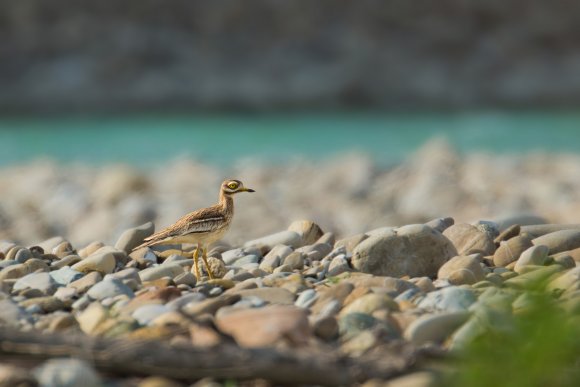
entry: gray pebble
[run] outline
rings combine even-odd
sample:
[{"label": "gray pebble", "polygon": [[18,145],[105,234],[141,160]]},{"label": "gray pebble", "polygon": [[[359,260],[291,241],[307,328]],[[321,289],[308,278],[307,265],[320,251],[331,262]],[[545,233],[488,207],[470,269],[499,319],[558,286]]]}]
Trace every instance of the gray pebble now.
[{"label": "gray pebble", "polygon": [[125,295],[131,298],[134,297],[133,291],[119,279],[111,278],[110,279],[104,280],[98,283],[93,286],[88,290],[87,295],[93,299],[98,300],[102,300],[108,297],[114,297],[121,294]]}]

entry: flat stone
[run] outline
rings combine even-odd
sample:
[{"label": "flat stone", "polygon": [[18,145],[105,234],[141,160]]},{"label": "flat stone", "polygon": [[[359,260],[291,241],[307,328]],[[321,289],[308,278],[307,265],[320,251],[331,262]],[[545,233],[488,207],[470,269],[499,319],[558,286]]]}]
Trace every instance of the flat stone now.
[{"label": "flat stone", "polygon": [[317,292],[313,289],[308,289],[300,293],[300,294],[296,300],[294,304],[294,305],[299,307],[308,308],[312,305],[313,305],[316,300],[318,296]]},{"label": "flat stone", "polygon": [[467,270],[471,273],[473,278],[472,282],[456,281],[451,283],[456,285],[463,284],[471,284],[483,280],[485,277],[485,273],[481,265],[481,261],[476,256],[472,255],[473,256],[457,256],[452,258],[441,266],[438,271],[437,277],[440,279],[450,279],[453,273],[459,270]]},{"label": "flat stone", "polygon": [[495,266],[500,267],[504,267],[511,263],[516,261],[522,253],[533,245],[532,241],[532,237],[528,234],[521,234],[508,240],[500,243],[500,245],[493,255],[493,262]]},{"label": "flat stone", "polygon": [[124,295],[130,298],[134,297],[133,291],[119,279],[109,278],[110,279],[105,279],[91,287],[87,292],[87,295],[93,299],[98,300],[102,300],[106,298],[110,298],[115,297],[119,295]]},{"label": "flat stone", "polygon": [[194,288],[197,282],[195,275],[190,272],[184,272],[180,274],[179,274],[174,278],[174,282],[178,285],[184,284]]},{"label": "flat stone", "polygon": [[352,253],[355,247],[363,241],[368,238],[368,235],[364,234],[357,234],[352,236],[338,240],[333,247],[337,248],[344,247],[347,252]]},{"label": "flat stone", "polygon": [[308,312],[304,309],[292,306],[274,305],[253,309],[244,309],[238,310],[219,316],[216,320],[216,324],[221,331],[232,336],[240,346],[253,348],[273,346],[283,341],[285,341],[294,346],[306,345],[312,334],[311,330],[307,317]]},{"label": "flat stone", "polygon": [[32,273],[25,276],[17,280],[13,287],[13,291],[19,291],[27,289],[34,289],[40,291],[41,294],[45,296],[54,294],[57,288],[58,284],[55,282],[50,274],[45,272],[38,273]]},{"label": "flat stone", "polygon": [[65,266],[57,270],[50,272],[50,276],[58,285],[66,286],[72,282],[77,280],[83,277],[83,273],[79,272],[80,271],[75,270],[68,266]]},{"label": "flat stone", "polygon": [[396,235],[372,236],[362,242],[355,248],[351,263],[354,268],[365,273],[397,277],[401,277],[407,275],[412,277],[429,276],[434,276],[441,265],[452,257],[457,255],[455,248],[449,240],[440,233],[424,225],[412,225],[399,228]]},{"label": "flat stone", "polygon": [[559,231],[566,230],[573,230],[580,231],[580,224],[540,224],[543,223],[548,223],[544,221],[544,222],[529,224],[522,227],[522,232],[526,232],[532,235],[537,238],[541,236]]},{"label": "flat stone", "polygon": [[410,324],[404,333],[404,337],[411,342],[420,345],[430,342],[437,343],[441,343],[465,322],[469,317],[470,313],[466,311],[454,311],[452,312],[445,312],[433,314],[427,314],[422,316]]},{"label": "flat stone", "polygon": [[438,310],[451,312],[468,310],[468,308],[478,300],[474,292],[470,290],[455,286],[450,286],[439,290],[428,293],[424,298],[419,301],[417,305],[418,307],[430,310]]},{"label": "flat stone", "polygon": [[237,294],[231,294],[228,292],[217,297],[201,301],[202,302],[190,302],[183,306],[182,311],[186,314],[193,317],[207,313],[211,314],[215,314],[219,309],[225,306],[233,304],[237,302],[241,299],[241,296]]},{"label": "flat stone", "polygon": [[257,264],[261,258],[257,255],[252,254],[250,255],[245,255],[235,261],[232,265],[235,267],[242,267],[247,264]]},{"label": "flat stone", "polygon": [[80,256],[76,255],[69,255],[59,260],[51,262],[51,268],[58,269],[62,268],[66,266],[72,266],[82,260]]},{"label": "flat stone", "polygon": [[283,288],[272,288],[265,287],[261,288],[249,289],[241,290],[237,290],[233,289],[227,293],[231,294],[235,294],[241,297],[258,297],[263,300],[271,304],[277,304],[290,305],[294,304],[295,299],[295,295],[291,292]]},{"label": "flat stone", "polygon": [[148,325],[159,316],[163,314],[171,311],[171,309],[165,305],[159,304],[150,304],[148,305],[144,305],[138,308],[131,314],[134,319],[141,325]]},{"label": "flat stone", "polygon": [[327,275],[328,276],[336,276],[346,272],[349,272],[351,270],[347,260],[346,259],[343,255],[340,255],[333,258],[330,263],[329,268]]},{"label": "flat stone", "polygon": [[102,274],[108,274],[113,272],[116,265],[116,261],[113,253],[108,252],[106,253],[99,253],[97,252],[88,257],[73,265],[72,268],[80,272],[85,273],[96,271]]},{"label": "flat stone", "polygon": [[103,242],[98,241],[94,241],[82,249],[78,250],[78,255],[83,258],[85,258],[89,256],[94,253],[102,247],[105,246]]},{"label": "flat stone", "polygon": [[83,311],[76,315],[76,319],[82,331],[87,334],[94,334],[100,324],[104,322],[108,317],[108,313],[106,309],[98,302],[93,302]]},{"label": "flat stone", "polygon": [[175,278],[178,275],[184,272],[183,268],[179,264],[171,263],[172,264],[161,265],[148,268],[138,272],[142,282],[151,281],[165,277]]},{"label": "flat stone", "polygon": [[124,251],[128,254],[136,247],[143,243],[143,240],[147,237],[153,234],[155,226],[152,222],[148,222],[137,227],[128,229],[123,232],[115,244],[115,248]]},{"label": "flat stone", "polygon": [[50,313],[54,312],[58,310],[64,310],[66,307],[65,303],[61,300],[55,297],[51,296],[42,296],[40,297],[31,298],[21,302],[20,305],[25,308],[28,308],[34,306],[38,308],[41,312],[46,313]]},{"label": "flat stone", "polygon": [[287,265],[294,270],[302,270],[304,267],[304,259],[305,255],[303,253],[296,251],[292,252],[292,253],[285,257],[284,262],[283,260],[284,265]]},{"label": "flat stone", "polygon": [[80,294],[85,292],[94,285],[102,280],[103,276],[98,272],[90,272],[83,277],[75,281],[71,282],[68,286],[76,289]]},{"label": "flat stone", "polygon": [[244,244],[244,247],[261,246],[267,248],[271,250],[274,246],[279,245],[284,245],[289,246],[295,248],[300,247],[302,243],[302,239],[300,235],[293,231],[284,231],[273,234],[257,239],[249,241]]}]

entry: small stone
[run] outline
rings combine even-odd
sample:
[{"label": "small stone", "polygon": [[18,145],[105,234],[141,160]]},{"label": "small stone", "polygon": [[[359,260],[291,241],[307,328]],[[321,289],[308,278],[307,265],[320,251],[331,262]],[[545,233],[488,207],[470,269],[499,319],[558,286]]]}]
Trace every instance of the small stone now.
[{"label": "small stone", "polygon": [[442,233],[447,229],[452,226],[454,225],[455,221],[453,218],[449,217],[443,217],[445,218],[440,218],[434,219],[424,224],[441,233]]},{"label": "small stone", "polygon": [[25,308],[28,308],[34,306],[39,308],[40,312],[47,313],[51,313],[58,310],[62,310],[66,308],[66,306],[64,302],[57,298],[52,296],[44,296],[40,297],[31,298],[21,302],[20,305]]},{"label": "small stone", "polygon": [[76,319],[82,331],[88,334],[92,334],[96,332],[98,326],[106,320],[108,315],[107,310],[98,302],[93,302],[83,311],[77,315],[76,314]]},{"label": "small stone", "polygon": [[20,320],[26,319],[28,316],[26,312],[18,305],[9,299],[0,299],[0,309],[3,313],[0,313],[0,325],[14,328],[18,327],[20,323]]},{"label": "small stone", "polygon": [[149,305],[144,305],[136,309],[131,315],[140,325],[148,325],[159,316],[172,310],[165,305],[159,304],[147,304]]},{"label": "small stone", "polygon": [[191,287],[195,287],[197,280],[195,276],[190,272],[184,272],[180,274],[179,274],[174,278],[174,282],[178,285],[184,284],[189,286]]},{"label": "small stone", "polygon": [[19,291],[27,289],[34,289],[39,291],[41,295],[52,295],[56,290],[58,285],[57,284],[49,273],[43,272],[38,273],[32,273],[25,276],[21,278],[15,283],[13,287],[13,291]]},{"label": "small stone", "polygon": [[258,255],[250,254],[252,255],[246,255],[236,260],[232,265],[235,267],[241,267],[247,264],[258,264],[258,263],[260,259]]},{"label": "small stone", "polygon": [[304,267],[304,254],[300,252],[296,251],[292,252],[292,253],[285,257],[284,261],[284,265],[288,265],[292,270],[302,270]]},{"label": "small stone", "polygon": [[472,254],[479,253],[483,255],[492,255],[495,251],[495,245],[491,236],[487,233],[482,231],[476,227],[465,223],[456,224],[446,229],[443,233],[454,245],[459,255],[466,256]]},{"label": "small stone", "polygon": [[227,273],[227,269],[224,262],[220,259],[213,257],[209,257],[207,258],[209,266],[209,267],[211,271],[216,278],[222,278]]},{"label": "small stone", "polygon": [[455,271],[462,270],[468,270],[471,274],[473,281],[471,282],[450,282],[454,284],[470,284],[485,279],[485,274],[481,266],[481,261],[475,254],[470,256],[457,256],[451,259],[441,266],[436,277],[442,279],[449,279]]},{"label": "small stone", "polygon": [[311,221],[307,220],[299,220],[291,223],[287,230],[295,232],[300,236],[302,240],[301,245],[310,245],[317,241],[323,234],[323,232],[319,226],[315,223]]},{"label": "small stone", "polygon": [[498,245],[502,242],[506,241],[510,239],[519,235],[521,230],[521,226],[519,224],[515,224],[510,226],[504,230],[494,239],[494,243]]},{"label": "small stone", "polygon": [[493,262],[495,266],[500,267],[504,267],[513,262],[517,261],[517,260],[523,252],[533,245],[531,236],[528,234],[519,234],[521,235],[512,238],[506,241],[500,243],[500,245],[493,255]]},{"label": "small stone", "polygon": [[38,247],[42,248],[44,252],[49,252],[53,250],[56,246],[66,241],[63,237],[59,236],[54,237],[37,244]]},{"label": "small stone", "polygon": [[273,273],[289,273],[293,272],[293,269],[288,265],[281,265],[274,269]]},{"label": "small stone", "polygon": [[220,308],[233,304],[237,302],[241,299],[240,295],[236,294],[225,293],[217,297],[205,300],[198,302],[190,302],[182,307],[182,311],[187,315],[194,317],[207,313],[211,314],[215,314]]},{"label": "small stone", "polygon": [[83,273],[82,273],[69,267],[68,265],[57,270],[50,272],[50,276],[58,285],[66,286],[72,282],[77,280],[83,277]]},{"label": "small stone", "polygon": [[346,315],[352,313],[358,313],[371,314],[377,310],[384,309],[394,311],[398,311],[398,304],[390,297],[386,295],[372,294],[367,294],[352,302],[343,308],[341,315]]},{"label": "small stone", "polygon": [[474,284],[478,282],[473,272],[467,269],[460,269],[451,273],[447,279],[451,285],[469,285]]},{"label": "small stone", "polygon": [[100,253],[97,252],[73,265],[72,268],[80,272],[84,273],[88,273],[94,271],[100,272],[102,274],[108,274],[113,272],[116,265],[116,261],[114,256],[112,252]]},{"label": "small stone", "polygon": [[52,359],[47,361],[37,368],[34,372],[41,386],[75,386],[98,387],[103,386],[101,379],[92,367],[87,363],[78,359]]},{"label": "small stone", "polygon": [[244,249],[240,248],[236,248],[236,249],[229,250],[222,253],[222,259],[226,265],[232,265],[233,263],[237,262],[237,260],[247,255],[246,251]]},{"label": "small stone", "polygon": [[235,289],[231,291],[234,294],[238,295],[244,298],[247,297],[257,297],[271,304],[275,304],[290,305],[294,304],[295,299],[295,295],[291,292],[283,288],[270,288],[264,287],[262,288],[248,289],[236,291]]},{"label": "small stone", "polygon": [[20,263],[24,263],[25,262],[29,259],[33,257],[33,255],[31,251],[28,249],[25,248],[18,250],[14,257],[14,260]]},{"label": "small stone", "polygon": [[87,291],[87,295],[93,299],[98,300],[102,300],[106,298],[111,298],[115,297],[119,295],[124,295],[130,298],[134,297],[133,291],[119,279],[112,278],[108,278],[98,283],[93,286]]},{"label": "small stone", "polygon": [[78,252],[78,256],[85,258],[91,255],[97,251],[102,247],[105,246],[103,242],[98,241],[94,241],[82,249],[81,248]]},{"label": "small stone", "polygon": [[103,276],[98,272],[90,272],[83,277],[75,281],[71,282],[68,286],[76,289],[80,294],[85,292],[94,285],[102,280]]},{"label": "small stone", "polygon": [[272,346],[281,342],[285,341],[294,346],[306,345],[311,334],[311,329],[308,322],[306,310],[292,306],[274,305],[261,308],[236,310],[220,316],[216,319],[216,324],[221,331],[234,337],[237,343],[242,346],[251,348]]},{"label": "small stone", "polygon": [[320,338],[325,341],[330,341],[334,340],[338,338],[339,332],[339,326],[337,321],[335,317],[330,316],[326,316],[315,320],[313,325],[313,329],[314,335]]},{"label": "small stone", "polygon": [[244,244],[244,247],[262,246],[270,250],[277,245],[283,245],[290,246],[294,248],[300,247],[302,243],[302,239],[300,235],[293,231],[283,231],[278,233],[273,234],[257,239],[249,241]]},{"label": "small stone", "polygon": [[153,234],[155,228],[153,222],[148,222],[137,227],[128,229],[123,232],[115,244],[115,248],[124,251],[128,254],[136,247],[143,243],[143,240],[147,237]]},{"label": "small stone", "polygon": [[335,250],[337,248],[344,247],[347,252],[352,253],[355,247],[363,241],[368,238],[368,235],[364,234],[357,234],[337,241],[334,246]]},{"label": "small stone", "polygon": [[436,290],[435,286],[433,285],[433,281],[428,277],[421,277],[416,279],[415,284],[419,289],[421,291],[425,293],[427,293]]},{"label": "small stone", "polygon": [[418,302],[418,307],[430,310],[439,310],[452,312],[457,311],[466,311],[471,305],[477,301],[477,298],[474,292],[470,290],[455,286],[450,286],[439,290],[428,293],[425,297]]},{"label": "small stone", "polygon": [[281,261],[281,260],[280,256],[276,255],[267,255],[259,265],[259,269],[263,270],[269,273],[272,273],[274,269],[280,265]]},{"label": "small stone", "polygon": [[53,248],[51,252],[59,258],[63,258],[74,253],[74,249],[71,244],[67,241],[64,241],[59,244]]},{"label": "small stone", "polygon": [[514,272],[521,273],[524,266],[533,265],[543,266],[548,258],[549,249],[545,246],[541,245],[536,245],[529,248],[522,253],[516,262],[514,269]]},{"label": "small stone", "polygon": [[553,257],[555,263],[561,266],[565,269],[570,269],[576,267],[576,262],[571,256],[567,255],[559,255]]},{"label": "small stone", "polygon": [[50,333],[57,332],[61,332],[65,330],[69,329],[78,325],[74,316],[69,313],[60,312],[63,314],[57,315],[52,315],[54,316],[49,325],[48,330]]},{"label": "small stone", "polygon": [[61,259],[51,262],[51,268],[58,269],[62,268],[66,266],[72,266],[77,263],[81,261],[81,257],[77,255],[69,255]]},{"label": "small stone", "polygon": [[67,287],[61,287],[57,289],[53,296],[59,299],[65,303],[72,303],[73,300],[77,298],[78,294],[78,292],[76,289]]},{"label": "small stone", "polygon": [[296,306],[304,308],[308,308],[312,305],[313,305],[316,300],[318,296],[315,290],[313,289],[308,289],[304,291],[303,291],[296,300],[294,304]]},{"label": "small stone", "polygon": [[344,256],[339,255],[339,256],[334,257],[330,263],[329,268],[327,275],[328,276],[336,276],[346,272],[350,272],[350,266],[349,268],[348,262]]},{"label": "small stone", "polygon": [[296,250],[300,252],[305,254],[312,261],[316,261],[320,260],[329,254],[332,250],[332,245],[328,243],[322,243],[318,242],[312,245],[302,247]]},{"label": "small stone", "polygon": [[183,268],[179,264],[173,263],[161,265],[148,268],[143,270],[139,272],[140,277],[143,282],[147,281],[151,281],[165,277],[173,278],[180,274],[184,272]]},{"label": "small stone", "polygon": [[466,311],[454,311],[452,312],[445,312],[434,314],[427,314],[422,316],[410,324],[404,333],[404,337],[408,340],[419,345],[430,342],[437,343],[441,343],[465,322],[466,322],[470,314]]},{"label": "small stone", "polygon": [[364,313],[349,313],[351,314],[342,315],[339,320],[339,330],[341,335],[346,339],[353,337],[360,333],[364,331],[369,330],[378,324],[378,320],[372,316],[368,314]]}]

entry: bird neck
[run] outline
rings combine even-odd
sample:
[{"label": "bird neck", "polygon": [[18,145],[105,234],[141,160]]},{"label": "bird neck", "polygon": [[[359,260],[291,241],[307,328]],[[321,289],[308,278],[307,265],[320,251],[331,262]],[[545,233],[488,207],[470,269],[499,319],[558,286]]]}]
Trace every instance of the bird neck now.
[{"label": "bird neck", "polygon": [[227,194],[220,190],[219,203],[224,209],[225,210],[233,210],[233,208],[234,204],[232,195]]}]

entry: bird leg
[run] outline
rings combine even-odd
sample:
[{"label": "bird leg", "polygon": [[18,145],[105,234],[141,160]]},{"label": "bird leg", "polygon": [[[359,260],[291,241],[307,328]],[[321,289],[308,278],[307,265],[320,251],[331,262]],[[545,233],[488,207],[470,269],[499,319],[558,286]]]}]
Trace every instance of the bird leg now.
[{"label": "bird leg", "polygon": [[195,275],[198,281],[199,279],[200,281],[201,277],[198,266],[199,254],[199,246],[197,246],[195,251],[193,255],[193,258],[194,262],[191,271],[194,272]]},{"label": "bird leg", "polygon": [[207,258],[207,250],[204,246],[202,249],[202,258],[206,267],[207,272],[210,279],[214,279],[215,278],[208,263]]}]

